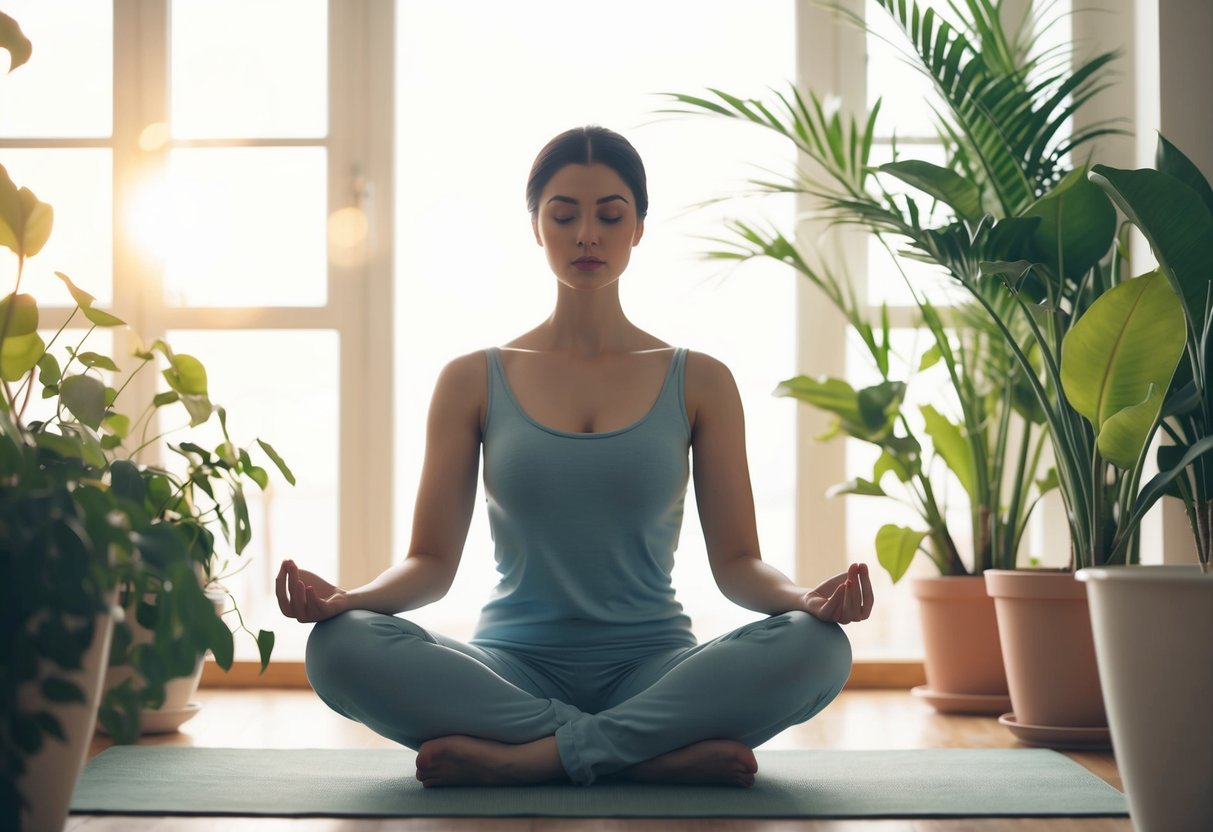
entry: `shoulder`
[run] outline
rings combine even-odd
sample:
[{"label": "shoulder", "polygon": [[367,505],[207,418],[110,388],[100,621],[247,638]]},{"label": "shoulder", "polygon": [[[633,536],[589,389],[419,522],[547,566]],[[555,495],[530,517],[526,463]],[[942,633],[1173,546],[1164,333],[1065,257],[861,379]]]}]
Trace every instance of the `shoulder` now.
[{"label": "shoulder", "polygon": [[722,413],[740,410],[740,397],[735,379],[726,364],[714,357],[705,353],[688,350],[685,365],[685,398],[688,416],[693,429],[704,421]]},{"label": "shoulder", "polygon": [[466,393],[483,392],[488,377],[487,362],[487,350],[478,350],[449,360],[440,371],[436,387],[438,391],[449,393]]},{"label": "shoulder", "polygon": [[441,370],[436,381],[433,398],[433,407],[443,412],[449,417],[463,415],[470,417],[474,415],[479,423],[487,400],[487,350],[479,350],[452,359]]}]

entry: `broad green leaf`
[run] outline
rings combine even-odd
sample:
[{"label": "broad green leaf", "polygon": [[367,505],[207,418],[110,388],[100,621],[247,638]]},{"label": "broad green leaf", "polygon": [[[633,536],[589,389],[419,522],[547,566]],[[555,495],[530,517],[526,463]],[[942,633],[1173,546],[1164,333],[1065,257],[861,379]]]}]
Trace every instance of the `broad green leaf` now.
[{"label": "broad green leaf", "polygon": [[60,385],[60,398],[69,411],[82,423],[93,429],[97,429],[105,415],[105,385],[94,377],[82,374],[65,378]]},{"label": "broad green leaf", "polygon": [[[1069,403],[1090,422],[1098,436],[1110,419],[1123,410],[1141,405],[1155,388],[1159,409],[1185,344],[1186,330],[1181,303],[1163,276],[1156,271],[1123,282],[1101,295],[1071,328],[1063,341],[1061,365],[1062,387]],[[1115,455],[1119,460],[1136,459],[1144,452],[1144,445],[1135,450],[1122,445],[1124,434],[1120,432]],[[1130,421],[1138,424],[1141,413]]]},{"label": "broad green leaf", "polygon": [[49,677],[44,680],[42,686],[42,693],[48,701],[66,703],[84,703],[86,700],[83,692],[78,685],[59,677]]},{"label": "broad green leaf", "polygon": [[878,170],[891,175],[920,190],[951,207],[960,219],[977,221],[983,214],[980,191],[974,183],[951,170],[924,161],[908,160],[880,165]]},{"label": "broad green leaf", "polygon": [[1115,235],[1117,222],[1116,211],[1104,193],[1088,179],[1086,169],[1075,169],[1027,209],[1023,216],[1042,218],[1033,237],[1033,249],[1036,259],[1050,266],[1054,273],[1078,280],[1110,251]]},{"label": "broad green leaf", "polygon": [[1124,469],[1133,469],[1145,451],[1161,409],[1163,396],[1157,388],[1151,385],[1145,399],[1139,404],[1123,408],[1109,417],[1098,434],[1097,445],[1103,458]]},{"label": "broad green leaf", "polygon": [[180,397],[175,391],[168,391],[157,394],[153,397],[153,405],[158,408],[178,401]]},{"label": "broad green leaf", "polygon": [[1160,267],[1174,289],[1182,298],[1192,322],[1199,328],[1205,320],[1205,306],[1213,276],[1213,215],[1198,193],[1174,177],[1154,170],[1121,170],[1097,165],[1092,168],[1091,180],[1104,190],[1146,238]]},{"label": "broad green leaf", "polygon": [[0,244],[19,254],[21,246],[19,240],[24,223],[24,219],[19,191],[4,166],[0,164]]},{"label": "broad green leaf", "polygon": [[1035,483],[1038,493],[1042,495],[1059,487],[1059,478],[1055,467],[1050,467],[1046,472],[1044,477],[1036,480]]},{"label": "broad green leaf", "polygon": [[892,454],[886,446],[878,458],[873,468],[872,481],[879,483],[886,472],[892,471],[900,482],[908,482],[917,467],[917,454],[911,459],[906,459]]},{"label": "broad green leaf", "polygon": [[61,376],[61,368],[56,358],[51,353],[46,353],[38,360],[39,374],[39,381],[45,386],[53,386],[57,384]]},{"label": "broad green leaf", "polygon": [[1192,189],[1201,197],[1210,213],[1213,214],[1213,188],[1206,177],[1182,151],[1160,134],[1155,161],[1157,170],[1179,180]]},{"label": "broad green leaf", "polygon": [[17,381],[37,365],[45,350],[45,344],[36,332],[23,335],[6,337],[0,347],[0,377],[7,381]]},{"label": "broad green leaf", "polygon": [[979,263],[979,269],[982,277],[998,277],[1013,291],[1018,292],[1024,280],[1030,273],[1033,266],[1033,262],[1026,260],[1010,261],[983,261]]},{"label": "broad green leaf", "polygon": [[[31,295],[22,293],[17,295],[9,295],[0,301],[0,329],[3,329],[5,337],[25,335],[36,332],[39,324],[39,313],[36,299]],[[6,318],[8,322],[7,328],[3,328]]]},{"label": "broad green leaf", "polygon": [[974,499],[977,495],[976,472],[972,447],[961,428],[949,420],[930,405],[924,405],[919,407],[924,419],[925,429],[932,442],[936,454],[941,457],[956,476],[967,493]]},{"label": "broad green leaf", "polygon": [[232,491],[232,504],[235,516],[235,536],[234,547],[237,554],[241,554],[251,540],[251,528],[248,510],[242,487],[238,485]]},{"label": "broad green leaf", "polygon": [[77,354],[76,358],[87,367],[95,367],[116,372],[121,371],[110,357],[94,352],[84,352]]},{"label": "broad green leaf", "polygon": [[13,18],[6,14],[0,12],[0,47],[10,51],[10,62],[9,73],[28,61],[32,53],[32,44],[24,34],[19,25]]},{"label": "broad green leaf", "polygon": [[103,419],[102,425],[116,436],[123,439],[127,437],[130,427],[130,418],[124,414],[116,413],[111,413]]},{"label": "broad green leaf", "polygon": [[941,360],[942,356],[939,344],[937,343],[932,345],[929,349],[925,351],[920,361],[918,369],[920,372],[925,370],[937,363]]},{"label": "broad green leaf", "polygon": [[40,201],[29,189],[24,187],[18,192],[24,217],[21,245],[25,256],[32,257],[41,250],[49,238],[53,223],[53,207]]},{"label": "broad green leaf", "polygon": [[190,416],[190,426],[195,427],[208,421],[214,409],[208,397],[204,395],[181,395],[180,400]]},{"label": "broad green leaf", "polygon": [[36,443],[39,447],[47,449],[65,458],[84,459],[84,451],[79,443],[54,433],[44,431],[37,434],[35,438]]},{"label": "broad green leaf", "polygon": [[257,439],[258,444],[271,460],[282,474],[287,481],[292,485],[296,485],[296,480],[291,470],[283,459],[270,444],[260,439]]},{"label": "broad green leaf", "polygon": [[111,487],[115,494],[142,506],[146,498],[147,493],[146,486],[137,466],[128,460],[115,460],[110,467],[110,477]]},{"label": "broad green leaf", "polygon": [[828,498],[844,495],[875,496],[887,496],[883,489],[876,483],[862,478],[855,478],[846,482],[831,487],[825,492]]},{"label": "broad green leaf", "polygon": [[232,633],[222,618],[212,612],[210,619],[209,648],[213,653],[216,663],[225,671],[230,670],[233,661],[234,645]]},{"label": "broad green leaf", "polygon": [[77,286],[66,274],[56,271],[55,275],[63,281],[75,301],[90,322],[102,327],[111,327],[125,324],[123,320],[106,312],[92,308],[95,301],[95,297]]},{"label": "broad green leaf", "polygon": [[177,354],[170,357],[170,367],[163,371],[163,375],[171,388],[184,396],[204,396],[208,395],[207,382],[207,375],[204,367],[200,361],[194,357],[186,354]]},{"label": "broad green leaf", "polygon": [[915,530],[890,524],[886,524],[878,530],[875,540],[878,559],[895,583],[903,576],[909,567],[923,539],[927,537],[927,532]]},{"label": "broad green leaf", "polygon": [[261,671],[263,674],[269,663],[275,642],[275,633],[263,629],[258,632],[256,639],[261,665]]}]

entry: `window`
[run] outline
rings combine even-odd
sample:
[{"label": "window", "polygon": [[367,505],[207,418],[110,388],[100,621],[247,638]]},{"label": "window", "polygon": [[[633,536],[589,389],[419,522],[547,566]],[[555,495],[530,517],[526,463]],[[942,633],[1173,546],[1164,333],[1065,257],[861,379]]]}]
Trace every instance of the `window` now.
[{"label": "window", "polygon": [[[386,244],[371,237],[375,217],[390,217],[390,189],[368,187],[388,166],[370,141],[375,104],[367,62],[390,64],[390,34],[386,50],[374,36],[391,17],[391,4],[318,0],[152,0],[140,3],[75,0],[49,4],[26,0],[5,6],[34,43],[34,58],[4,84],[0,145],[10,175],[56,209],[51,243],[28,265],[25,286],[46,306],[43,326],[55,327],[67,317],[69,297],[52,273],[61,270],[129,322],[145,344],[163,337],[179,352],[194,354],[209,368],[211,400],[229,409],[233,439],[242,446],[264,437],[282,453],[299,478],[293,489],[278,476],[267,493],[249,493],[255,540],[224,581],[238,596],[247,626],[277,631],[279,659],[300,659],[306,628],[285,626],[272,598],[272,578],[279,558],[289,556],[330,577],[356,567],[367,540],[386,539],[390,521],[368,496],[386,495],[391,484],[385,468],[378,480],[366,438],[390,400],[390,377],[370,385],[373,345],[385,339],[373,318],[388,284]],[[131,367],[132,334],[118,330],[94,334],[89,343],[94,350],[112,348],[120,366]],[[159,381],[147,370],[131,383],[150,395]],[[237,658],[256,658],[252,639],[237,639]],[[217,425],[199,443],[217,445]],[[166,414],[159,430],[180,427]],[[85,331],[71,329],[63,337],[79,339]],[[159,446],[160,461],[173,458]]]}]

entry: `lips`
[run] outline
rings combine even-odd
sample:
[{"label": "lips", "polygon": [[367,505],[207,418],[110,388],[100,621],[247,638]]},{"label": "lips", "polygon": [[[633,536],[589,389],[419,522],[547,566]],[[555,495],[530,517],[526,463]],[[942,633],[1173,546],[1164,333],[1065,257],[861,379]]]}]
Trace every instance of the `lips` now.
[{"label": "lips", "polygon": [[596,258],[590,257],[583,257],[573,261],[572,265],[579,270],[587,272],[596,270],[605,264],[605,262]]}]

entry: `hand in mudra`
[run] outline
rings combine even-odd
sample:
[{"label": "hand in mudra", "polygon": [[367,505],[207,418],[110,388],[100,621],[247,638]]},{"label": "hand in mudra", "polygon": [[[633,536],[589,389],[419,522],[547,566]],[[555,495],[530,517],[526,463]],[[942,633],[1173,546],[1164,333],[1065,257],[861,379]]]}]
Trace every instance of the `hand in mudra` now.
[{"label": "hand in mudra", "polygon": [[871,613],[873,602],[873,594],[866,564],[852,564],[847,571],[830,578],[803,595],[804,611],[822,620],[845,624],[867,619]]},{"label": "hand in mudra", "polygon": [[314,573],[298,568],[292,560],[283,561],[276,579],[276,593],[280,609],[284,615],[305,623],[321,621],[334,616],[346,610],[345,592]]}]

